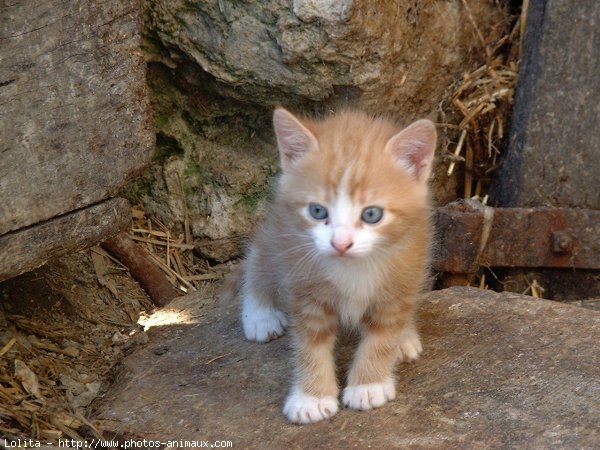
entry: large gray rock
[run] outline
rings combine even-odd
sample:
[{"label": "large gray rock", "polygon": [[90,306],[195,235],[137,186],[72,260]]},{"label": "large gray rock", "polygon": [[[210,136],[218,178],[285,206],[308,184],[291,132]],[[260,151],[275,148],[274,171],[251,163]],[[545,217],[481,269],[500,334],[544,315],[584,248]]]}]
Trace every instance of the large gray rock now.
[{"label": "large gray rock", "polygon": [[[247,235],[261,215],[268,197],[270,177],[278,170],[278,160],[269,118],[275,105],[284,105],[303,112],[316,113],[327,111],[345,103],[358,105],[373,113],[386,113],[405,124],[417,117],[434,115],[449,85],[469,69],[475,51],[480,45],[462,0],[416,2],[407,0],[395,2],[373,2],[369,0],[270,0],[258,2],[191,0],[146,0],[146,54],[149,61],[149,78],[157,124],[159,153],[163,160],[157,162],[150,178],[153,183],[139,184],[131,198],[142,203],[165,222],[182,222],[185,212],[181,202],[185,203],[202,254],[221,261],[235,256],[240,237]],[[496,2],[469,2],[473,18],[484,35],[504,20],[506,14]],[[444,201],[455,197],[445,175],[436,182],[438,200]],[[169,157],[184,161],[174,173]],[[184,187],[167,181],[174,174]]]},{"label": "large gray rock", "polygon": [[[147,0],[146,5],[149,34],[155,36],[167,49],[182,53],[218,80],[236,88],[231,94],[240,99],[270,106],[281,103],[294,104],[302,100],[325,101],[334,95],[337,90],[349,92],[366,108],[380,113],[387,112],[408,120],[420,115],[431,113],[447,87],[463,70],[471,49],[479,45],[467,13],[459,0],[417,2],[406,0],[387,4],[365,0],[271,0],[263,2],[164,0]],[[501,19],[500,9],[491,2],[471,2],[475,22],[486,32]]]},{"label": "large gray rock", "polygon": [[[342,447],[405,448],[592,448],[598,445],[600,414],[597,403],[600,393],[597,341],[600,337],[600,312],[509,293],[500,294],[476,289],[453,288],[430,293],[423,302],[419,317],[424,345],[424,355],[415,363],[402,365],[398,371],[398,398],[380,409],[369,412],[340,411],[332,420],[302,427],[287,423],[281,412],[290,377],[290,350],[288,336],[264,345],[245,342],[242,335],[237,305],[218,304],[210,292],[180,298],[168,309],[150,332],[150,344],[126,358],[122,371],[112,388],[97,407],[96,423],[110,432],[129,438],[166,440],[170,439],[231,440],[235,448],[338,448]],[[351,345],[345,342],[340,351],[340,361],[348,361]]]}]

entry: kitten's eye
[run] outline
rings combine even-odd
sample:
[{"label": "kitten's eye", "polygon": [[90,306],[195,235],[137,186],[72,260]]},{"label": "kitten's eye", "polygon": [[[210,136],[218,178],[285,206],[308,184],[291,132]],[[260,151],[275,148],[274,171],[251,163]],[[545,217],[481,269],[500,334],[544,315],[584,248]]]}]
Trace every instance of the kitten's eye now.
[{"label": "kitten's eye", "polygon": [[370,206],[365,208],[362,213],[361,218],[365,223],[372,224],[376,224],[382,219],[383,215],[383,209],[379,207],[374,206]]},{"label": "kitten's eye", "polygon": [[312,217],[317,220],[324,220],[328,218],[328,213],[327,209],[323,206],[319,204],[314,203],[310,203],[312,204],[309,204],[309,212]]}]

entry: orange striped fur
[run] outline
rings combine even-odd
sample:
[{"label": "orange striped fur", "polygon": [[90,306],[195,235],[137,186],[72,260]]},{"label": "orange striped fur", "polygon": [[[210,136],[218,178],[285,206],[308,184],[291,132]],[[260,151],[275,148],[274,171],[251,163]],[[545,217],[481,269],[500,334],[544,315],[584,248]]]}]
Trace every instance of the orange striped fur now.
[{"label": "orange striped fur", "polygon": [[[402,131],[390,121],[354,111],[344,111],[319,121],[297,118],[286,110],[277,109],[274,120],[283,169],[267,219],[254,238],[244,263],[240,289],[243,304],[242,321],[247,339],[262,342],[281,336],[289,324],[294,345],[295,371],[292,389],[283,411],[291,422],[308,423],[328,418],[337,412],[339,390],[336,379],[333,352],[340,325],[360,329],[361,337],[341,401],[352,409],[368,409],[381,406],[395,396],[393,369],[398,361],[416,359],[422,350],[414,319],[416,303],[427,281],[430,241],[430,210],[427,185],[437,134],[431,121],[421,120]],[[362,219],[365,209],[374,206],[384,211],[381,221],[373,224]],[[315,219],[310,211],[311,203],[327,209],[328,218]]]}]

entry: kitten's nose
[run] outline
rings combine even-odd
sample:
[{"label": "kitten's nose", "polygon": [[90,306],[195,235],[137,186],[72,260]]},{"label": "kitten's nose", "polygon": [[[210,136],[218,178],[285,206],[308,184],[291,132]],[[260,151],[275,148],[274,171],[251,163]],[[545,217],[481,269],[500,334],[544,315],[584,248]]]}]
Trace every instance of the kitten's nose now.
[{"label": "kitten's nose", "polygon": [[345,254],[353,245],[352,241],[348,239],[337,239],[335,238],[330,241],[332,247],[337,251],[340,256]]}]

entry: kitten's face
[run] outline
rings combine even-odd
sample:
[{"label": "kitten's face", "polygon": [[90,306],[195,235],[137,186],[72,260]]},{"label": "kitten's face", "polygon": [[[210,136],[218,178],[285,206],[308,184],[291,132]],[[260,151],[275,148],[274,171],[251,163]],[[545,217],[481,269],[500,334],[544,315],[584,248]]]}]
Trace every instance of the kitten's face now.
[{"label": "kitten's face", "polygon": [[307,233],[312,237],[316,249],[323,255],[351,257],[365,256],[371,253],[378,243],[385,241],[383,230],[395,220],[395,215],[383,197],[375,195],[367,190],[361,191],[352,183],[353,171],[350,166],[344,172],[336,185],[316,184],[306,191],[304,204],[296,211],[303,218]]},{"label": "kitten's face", "polygon": [[[280,185],[280,196],[287,205],[290,222],[313,241],[314,248],[320,255],[344,261],[384,253],[400,243],[407,227],[411,225],[411,216],[427,207],[427,182],[435,140],[435,129],[426,122],[424,131],[419,128],[418,138],[406,130],[400,133],[388,122],[369,118],[359,113],[346,113],[321,122],[300,122],[285,110],[277,110],[275,117],[275,127],[282,156],[283,174]],[[424,151],[414,145],[426,146]]]},{"label": "kitten's face", "polygon": [[337,175],[327,173],[326,165],[316,157],[313,161],[309,161],[287,186],[293,190],[288,195],[293,201],[292,211],[298,219],[297,224],[312,240],[317,251],[322,255],[338,258],[356,258],[387,252],[398,243],[410,221],[411,214],[424,208],[426,204],[426,197],[420,193],[411,180],[388,162],[388,168],[378,166],[378,170],[358,170],[353,166],[346,167],[342,172],[337,169]]}]

